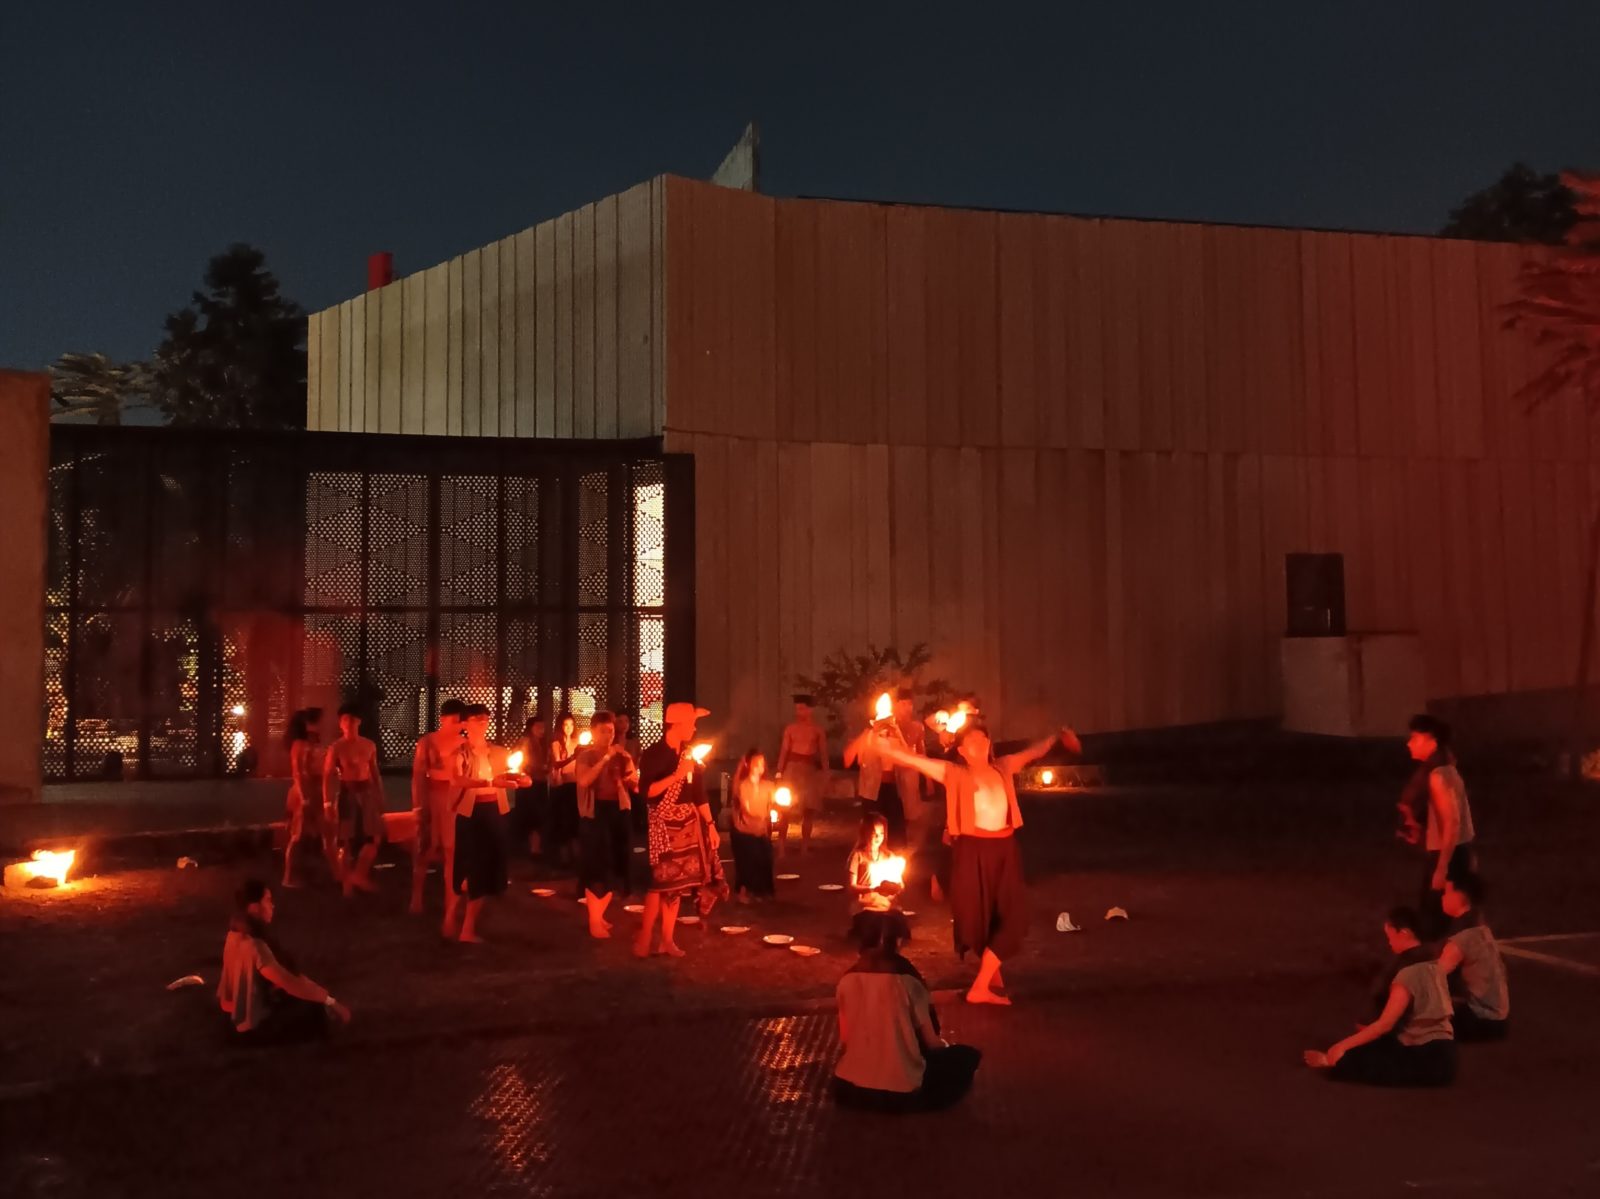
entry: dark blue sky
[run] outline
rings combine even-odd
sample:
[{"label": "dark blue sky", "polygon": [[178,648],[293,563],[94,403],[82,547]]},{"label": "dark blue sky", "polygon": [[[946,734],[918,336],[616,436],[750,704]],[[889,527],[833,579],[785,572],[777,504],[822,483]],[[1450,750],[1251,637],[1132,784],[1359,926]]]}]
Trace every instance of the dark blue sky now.
[{"label": "dark blue sky", "polygon": [[404,274],[658,173],[708,174],[751,116],[763,124],[765,189],[775,194],[851,196],[1109,214],[1433,232],[1454,203],[1520,158],[1542,168],[1600,164],[1600,0],[1197,3],[1193,0],[1104,3],[692,4],[542,4],[68,3],[6,4],[0,34],[7,51],[0,101],[0,364],[32,367],[70,349],[142,357],[156,345],[164,313],[184,303],[209,256],[237,239],[261,245],[289,294],[313,310],[360,291],[368,251],[392,248]]}]

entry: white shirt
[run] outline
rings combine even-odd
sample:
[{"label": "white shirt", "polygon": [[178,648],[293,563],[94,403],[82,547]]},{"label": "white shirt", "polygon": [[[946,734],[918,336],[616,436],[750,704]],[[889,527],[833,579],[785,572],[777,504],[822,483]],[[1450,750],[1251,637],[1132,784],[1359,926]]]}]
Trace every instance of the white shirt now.
[{"label": "white shirt", "polygon": [[925,1070],[922,1042],[937,1044],[927,989],[917,978],[907,974],[852,971],[842,976],[835,991],[848,1038],[834,1075],[859,1087],[907,1094],[921,1086]]}]

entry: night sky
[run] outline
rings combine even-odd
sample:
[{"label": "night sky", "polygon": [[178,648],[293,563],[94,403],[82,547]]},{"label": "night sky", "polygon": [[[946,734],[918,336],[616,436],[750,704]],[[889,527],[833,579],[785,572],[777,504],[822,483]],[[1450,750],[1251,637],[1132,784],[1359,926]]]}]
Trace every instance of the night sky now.
[{"label": "night sky", "polygon": [[426,4],[397,0],[388,4],[12,3],[0,19],[0,173],[0,365],[39,367],[67,350],[145,357],[159,341],[163,314],[185,302],[209,257],[237,239],[260,245],[291,296],[313,311],[361,291],[368,252],[393,249],[400,274],[424,267],[661,172],[707,176],[751,117],[762,124],[764,191],[1089,213],[1419,232],[1435,232],[1453,204],[1519,158],[1543,169],[1600,164],[1600,0],[1200,3],[1190,0],[1108,3],[700,4],[597,4]]}]

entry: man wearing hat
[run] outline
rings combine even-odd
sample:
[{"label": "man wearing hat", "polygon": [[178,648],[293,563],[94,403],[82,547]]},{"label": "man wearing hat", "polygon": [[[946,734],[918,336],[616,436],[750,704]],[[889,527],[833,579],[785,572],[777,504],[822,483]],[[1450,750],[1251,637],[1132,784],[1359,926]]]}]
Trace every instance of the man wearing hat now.
[{"label": "man wearing hat", "polygon": [[813,720],[814,696],[801,693],[793,695],[795,720],[784,729],[774,778],[788,784],[794,807],[779,810],[778,838],[780,856],[786,847],[788,824],[797,808],[801,827],[801,853],[808,851],[814,816],[821,806],[828,765],[826,738],[823,730]]},{"label": "man wearing hat", "polygon": [[704,785],[704,768],[691,755],[697,721],[710,713],[690,703],[673,702],[664,709],[665,737],[641,753],[638,765],[639,792],[649,809],[648,854],[651,876],[640,933],[633,950],[638,957],[650,956],[657,919],[660,925],[660,945],[654,952],[676,957],[684,955],[674,940],[680,902],[685,894],[697,893],[702,916],[727,891],[718,856],[719,839]]}]

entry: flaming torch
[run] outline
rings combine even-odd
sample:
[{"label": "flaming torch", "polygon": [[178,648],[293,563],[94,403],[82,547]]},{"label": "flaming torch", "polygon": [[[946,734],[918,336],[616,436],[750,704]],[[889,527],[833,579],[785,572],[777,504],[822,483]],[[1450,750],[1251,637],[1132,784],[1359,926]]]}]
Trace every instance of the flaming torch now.
[{"label": "flaming torch", "polygon": [[874,722],[881,722],[889,720],[893,714],[893,700],[891,694],[886,691],[878,696],[874,706]]},{"label": "flaming torch", "polygon": [[[688,755],[697,766],[703,766],[707,759],[713,747],[710,743],[699,743],[691,748]],[[694,776],[693,769],[688,774],[688,781],[692,781]]]},{"label": "flaming torch", "polygon": [[969,715],[968,709],[958,708],[955,712],[950,714],[945,725],[945,731],[952,735],[958,732],[966,725]]}]

